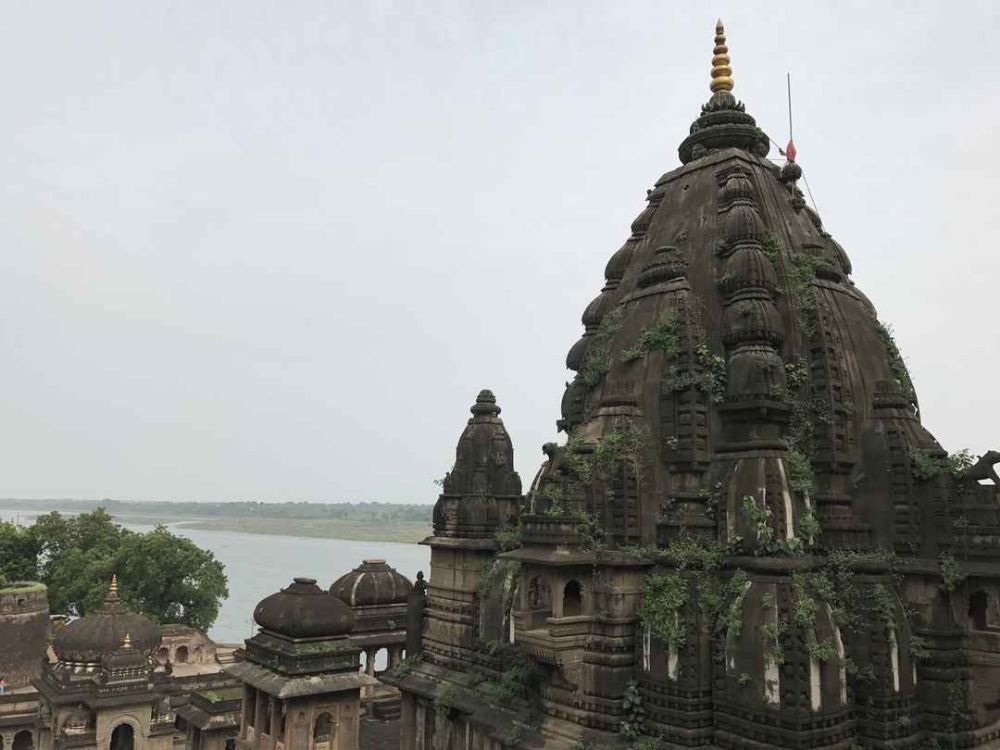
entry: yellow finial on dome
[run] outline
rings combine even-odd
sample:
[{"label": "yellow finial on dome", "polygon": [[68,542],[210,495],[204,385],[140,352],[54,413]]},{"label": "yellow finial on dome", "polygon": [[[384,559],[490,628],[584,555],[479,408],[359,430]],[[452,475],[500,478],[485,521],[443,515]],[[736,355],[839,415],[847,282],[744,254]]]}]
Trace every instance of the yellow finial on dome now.
[{"label": "yellow finial on dome", "polygon": [[130,635],[127,631],[122,640],[122,647],[126,649],[131,648],[132,646]]},{"label": "yellow finial on dome", "polygon": [[118,585],[117,578],[116,574],[113,574],[112,577],[109,591],[116,594],[118,590]]},{"label": "yellow finial on dome", "polygon": [[721,91],[732,91],[734,85],[726,41],[725,30],[721,18],[716,23],[715,36],[715,46],[713,52],[710,89],[713,93]]}]

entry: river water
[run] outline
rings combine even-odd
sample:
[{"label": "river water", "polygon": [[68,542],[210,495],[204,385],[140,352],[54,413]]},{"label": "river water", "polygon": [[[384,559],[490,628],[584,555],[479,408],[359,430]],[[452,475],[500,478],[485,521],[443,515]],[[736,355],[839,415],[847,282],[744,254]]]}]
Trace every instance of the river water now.
[{"label": "river water", "polygon": [[[215,641],[223,643],[240,643],[255,632],[252,615],[256,602],[292,582],[293,577],[304,576],[315,578],[320,586],[327,588],[335,580],[359,565],[366,558],[382,558],[413,581],[419,570],[429,577],[430,547],[415,544],[382,542],[368,542],[322,538],[310,538],[182,528],[180,523],[167,524],[173,534],[191,539],[198,546],[211,551],[224,566],[228,578],[229,598],[222,603],[219,616],[209,634]],[[28,525],[33,522],[36,512],[0,509],[0,520],[13,521]],[[122,522],[123,527],[138,531],[149,531],[153,526]],[[119,578],[127,578],[128,570],[118,571]]]}]

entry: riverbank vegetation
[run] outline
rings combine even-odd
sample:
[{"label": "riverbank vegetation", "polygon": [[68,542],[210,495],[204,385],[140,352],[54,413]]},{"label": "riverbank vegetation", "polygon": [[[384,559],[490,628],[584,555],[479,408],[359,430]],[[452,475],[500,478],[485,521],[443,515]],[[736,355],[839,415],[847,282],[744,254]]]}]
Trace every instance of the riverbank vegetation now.
[{"label": "riverbank vegetation", "polygon": [[132,608],[161,623],[184,623],[207,631],[216,620],[222,600],[228,597],[227,579],[222,565],[211,552],[200,548],[190,540],[174,535],[161,525],[143,534],[121,528],[103,508],[73,516],[54,512],[39,516],[31,527],[0,522],[0,584],[9,581],[39,581],[47,585],[50,610],[57,615],[81,616],[101,605],[107,592],[112,575],[117,574],[119,596]]}]

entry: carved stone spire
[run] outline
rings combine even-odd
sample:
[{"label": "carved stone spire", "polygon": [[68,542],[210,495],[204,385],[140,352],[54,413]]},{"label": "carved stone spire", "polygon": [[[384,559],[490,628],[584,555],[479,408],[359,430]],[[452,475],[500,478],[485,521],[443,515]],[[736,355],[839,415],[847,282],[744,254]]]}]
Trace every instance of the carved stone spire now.
[{"label": "carved stone spire", "polygon": [[769,139],[756,125],[754,118],[745,112],[745,106],[731,94],[734,85],[724,27],[720,19],[716,26],[715,45],[713,53],[710,88],[713,97],[702,107],[702,114],[691,126],[689,135],[679,147],[679,157],[684,164],[703,157],[713,151],[725,148],[741,148],[762,157],[769,152]]},{"label": "carved stone spire", "polygon": [[482,389],[470,410],[472,415],[458,443],[455,464],[443,481],[443,491],[435,506],[434,515],[434,536],[492,539],[497,529],[515,524],[521,496],[521,481],[514,469],[512,443],[499,415],[501,411],[492,392]]},{"label": "carved stone spire", "polygon": [[732,77],[732,72],[723,22],[719,19],[716,25],[715,47],[713,51],[710,90],[714,93],[721,91],[732,91],[734,84]]}]

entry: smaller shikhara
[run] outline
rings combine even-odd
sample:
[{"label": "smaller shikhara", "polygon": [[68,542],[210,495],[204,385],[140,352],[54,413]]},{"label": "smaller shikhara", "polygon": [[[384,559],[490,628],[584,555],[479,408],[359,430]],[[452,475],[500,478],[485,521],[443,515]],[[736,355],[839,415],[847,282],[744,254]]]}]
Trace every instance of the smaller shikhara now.
[{"label": "smaller shikhara", "polygon": [[517,747],[917,748],[986,746],[1000,738],[1000,500],[991,467],[999,456],[948,455],[922,425],[915,390],[889,330],[851,279],[851,263],[796,187],[803,171],[791,155],[781,167],[766,159],[770,142],[736,97],[722,22],[716,28],[710,98],[678,150],[682,165],[657,180],[625,243],[608,261],[603,289],[583,313],[584,335],[569,351],[566,365],[577,374],[566,390],[558,425],[568,439],[543,446],[547,458],[525,498],[513,464],[513,449],[492,392],[480,393],[435,510],[431,577],[424,597],[412,597],[409,657],[388,677],[403,690],[402,750]]}]

